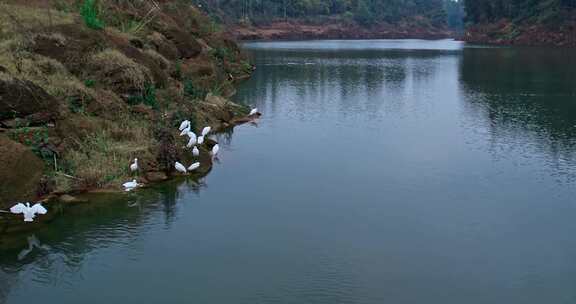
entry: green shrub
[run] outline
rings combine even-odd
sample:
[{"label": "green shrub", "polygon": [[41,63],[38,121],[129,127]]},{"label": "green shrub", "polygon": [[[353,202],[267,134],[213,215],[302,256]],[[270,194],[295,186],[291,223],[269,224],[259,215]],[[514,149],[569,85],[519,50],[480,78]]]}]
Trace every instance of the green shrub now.
[{"label": "green shrub", "polygon": [[249,61],[241,61],[241,70],[246,73],[250,73],[251,72],[253,68]]},{"label": "green shrub", "polygon": [[30,147],[31,151],[47,163],[52,163],[53,159],[54,152],[49,148],[49,136],[47,128],[21,128],[15,130],[11,133],[9,135],[12,139]]},{"label": "green shrub", "polygon": [[178,59],[175,65],[174,78],[179,79],[183,78],[182,77],[182,60],[180,59]]},{"label": "green shrub", "polygon": [[212,95],[218,96],[222,96],[223,94],[223,92],[224,84],[221,84],[215,83],[211,89],[210,92]]},{"label": "green shrub", "polygon": [[98,9],[96,5],[96,0],[84,0],[80,9],[80,13],[86,25],[90,28],[98,30],[104,28],[104,23],[99,17],[99,13]]},{"label": "green shrub", "polygon": [[84,81],[84,85],[88,88],[90,88],[94,87],[95,83],[95,80],[91,79],[88,79]]},{"label": "green shrub", "polygon": [[141,94],[135,95],[130,96],[127,100],[128,104],[134,105],[139,104],[144,104],[149,106],[158,111],[159,107],[156,97],[156,88],[155,86],[150,84],[146,84],[144,90]]},{"label": "green shrub", "polygon": [[185,79],[183,83],[184,85],[184,95],[193,99],[202,99],[204,98],[206,94],[205,90],[196,87],[190,79]]},{"label": "green shrub", "polygon": [[67,98],[69,111],[70,110],[73,113],[85,113],[85,106],[84,101],[82,98],[74,97],[76,96],[71,96]]},{"label": "green shrub", "polygon": [[228,61],[232,61],[234,60],[234,56],[232,51],[225,47],[217,47],[212,50],[212,56],[216,58],[221,61],[228,60]]}]

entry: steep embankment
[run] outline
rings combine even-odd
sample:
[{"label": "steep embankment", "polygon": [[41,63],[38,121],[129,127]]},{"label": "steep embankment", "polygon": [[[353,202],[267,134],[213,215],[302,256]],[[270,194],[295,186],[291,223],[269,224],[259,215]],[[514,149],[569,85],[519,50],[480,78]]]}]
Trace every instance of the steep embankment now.
[{"label": "steep embankment", "polygon": [[186,141],[175,132],[182,119],[192,119],[193,131],[210,124],[215,130],[234,125],[247,110],[226,100],[234,91],[234,82],[249,76],[252,67],[243,57],[236,43],[221,32],[214,31],[209,17],[182,1],[141,2],[109,0],[93,1],[54,1],[55,5],[46,7],[46,1],[13,0],[0,3],[0,164],[0,209],[16,201],[37,199],[49,193],[62,193],[102,188],[119,189],[121,183],[133,178],[128,166],[132,159],[138,157],[141,169],[137,177],[142,183],[167,179],[173,172],[174,160],[185,162],[200,161],[203,165],[197,174],[204,174],[210,169],[211,160],[207,152],[214,143],[209,141],[200,147],[202,151],[200,159],[193,159],[191,152],[182,148]]},{"label": "steep embankment", "polygon": [[548,25],[532,22],[515,23],[507,19],[503,19],[497,22],[484,23],[471,26],[468,28],[463,38],[467,42],[479,44],[504,45],[539,46],[576,47],[576,15],[575,18],[565,21],[560,24]]},{"label": "steep embankment", "polygon": [[281,21],[273,22],[269,24],[256,26],[238,25],[230,26],[230,34],[240,40],[283,40],[306,39],[439,39],[453,37],[453,33],[444,27],[438,27],[427,24],[426,19],[421,18],[419,22],[411,22],[405,21],[394,24],[382,23],[371,26],[362,26],[356,23],[350,23],[334,20],[328,22],[320,25],[316,24],[311,24],[297,19],[287,22]]}]

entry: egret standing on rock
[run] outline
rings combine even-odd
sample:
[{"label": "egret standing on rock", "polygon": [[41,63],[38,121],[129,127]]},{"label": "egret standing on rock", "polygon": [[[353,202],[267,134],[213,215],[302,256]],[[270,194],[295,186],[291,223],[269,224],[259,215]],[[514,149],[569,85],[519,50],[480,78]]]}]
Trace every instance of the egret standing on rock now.
[{"label": "egret standing on rock", "polygon": [[133,172],[137,171],[139,167],[138,164],[138,158],[135,158],[134,161],[135,162],[130,165],[130,170]]},{"label": "egret standing on rock", "polygon": [[14,214],[23,214],[24,218],[24,222],[33,222],[33,221],[37,214],[43,215],[47,213],[47,210],[39,203],[35,204],[34,206],[30,207],[30,203],[27,202],[26,205],[19,203],[10,208],[10,212]]},{"label": "egret standing on rock", "polygon": [[179,162],[176,162],[175,165],[175,169],[180,172],[184,174],[187,174],[187,170],[185,166]]},{"label": "egret standing on rock", "polygon": [[195,145],[192,151],[194,157],[198,157],[200,155],[200,151],[199,150]]},{"label": "egret standing on rock", "polygon": [[214,145],[211,152],[213,157],[216,157],[219,152],[220,148],[218,144]]},{"label": "egret standing on rock", "polygon": [[209,134],[211,130],[211,127],[207,126],[209,127],[205,127],[202,131],[201,133],[203,137],[204,136],[205,136]]},{"label": "egret standing on rock", "polygon": [[183,130],[190,127],[190,121],[188,120],[184,120],[181,124],[179,128],[180,131],[184,131]]}]

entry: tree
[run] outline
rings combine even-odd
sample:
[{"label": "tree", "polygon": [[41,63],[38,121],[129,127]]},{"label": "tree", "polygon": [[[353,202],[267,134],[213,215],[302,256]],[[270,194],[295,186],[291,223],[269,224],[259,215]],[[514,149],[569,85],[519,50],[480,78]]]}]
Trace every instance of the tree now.
[{"label": "tree", "polygon": [[372,11],[369,6],[368,1],[369,0],[359,0],[357,9],[355,15],[355,19],[361,24],[366,25],[370,25],[374,23],[375,19]]}]

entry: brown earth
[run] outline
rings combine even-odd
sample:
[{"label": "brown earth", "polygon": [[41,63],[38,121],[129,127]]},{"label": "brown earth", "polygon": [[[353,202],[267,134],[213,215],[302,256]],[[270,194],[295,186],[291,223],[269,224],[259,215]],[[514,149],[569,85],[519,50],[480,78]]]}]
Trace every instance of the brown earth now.
[{"label": "brown earth", "polygon": [[58,101],[52,96],[48,94],[45,90],[31,82],[26,80],[14,79],[7,78],[6,80],[0,79],[0,121],[9,119],[22,118],[29,118],[31,122],[38,123],[47,122],[54,119],[58,116],[57,109]]},{"label": "brown earth", "polygon": [[[43,174],[44,168],[44,164],[41,159],[36,156],[29,148],[21,144],[11,140],[5,135],[0,134],[0,162],[2,165],[0,172],[0,197],[4,201],[31,200],[37,197],[37,190]],[[1,208],[7,205],[0,205]]]},{"label": "brown earth", "polygon": [[335,22],[319,25],[312,25],[297,21],[291,21],[287,22],[276,22],[258,27],[238,25],[231,27],[229,31],[233,36],[239,40],[280,40],[313,39],[441,39],[455,36],[451,31],[444,29],[427,26],[420,26],[409,23],[402,23],[394,25],[388,24],[381,24],[369,28],[360,26],[356,24],[347,24],[340,22]]},{"label": "brown earth", "polygon": [[498,22],[485,24],[476,25],[468,29],[462,39],[467,42],[479,44],[498,45],[538,46],[576,47],[576,20],[566,22],[560,25],[552,26],[532,23],[516,24],[504,19]]},{"label": "brown earth", "polygon": [[[252,69],[236,44],[226,33],[208,31],[201,26],[209,23],[208,17],[180,1],[162,1],[153,19],[145,20],[151,7],[146,4],[136,6],[129,2],[102,0],[98,2],[107,13],[103,18],[107,27],[99,30],[88,28],[74,10],[74,0],[59,0],[60,5],[68,5],[68,11],[51,11],[51,19],[47,21],[46,1],[11,0],[0,4],[0,24],[12,24],[10,28],[1,29],[0,34],[5,35],[0,43],[0,161],[7,165],[0,166],[0,209],[4,209],[17,201],[44,199],[49,192],[61,194],[95,190],[120,191],[122,183],[133,178],[128,167],[133,158],[139,157],[141,169],[138,175],[141,182],[158,182],[175,175],[173,162],[178,161],[188,164],[199,160],[203,165],[194,176],[207,175],[212,165],[209,151],[215,143],[208,140],[200,148],[202,157],[195,159],[183,148],[186,142],[176,129],[183,119],[192,119],[195,132],[209,124],[216,132],[250,120],[244,116],[248,110],[227,100],[234,92],[234,82],[249,77]],[[142,26],[134,30],[126,27],[126,20],[142,20]],[[25,30],[19,24],[31,24]]]}]

